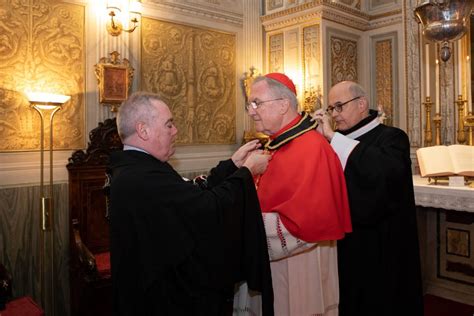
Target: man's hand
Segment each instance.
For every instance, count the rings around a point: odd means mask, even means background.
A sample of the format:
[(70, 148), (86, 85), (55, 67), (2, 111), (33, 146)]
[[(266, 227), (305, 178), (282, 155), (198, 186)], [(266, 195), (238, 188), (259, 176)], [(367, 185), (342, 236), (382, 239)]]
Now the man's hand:
[(243, 145), (233, 154), (231, 158), (235, 165), (239, 168), (241, 167), (248, 157), (254, 150), (258, 149), (261, 145), (258, 140), (253, 140)]
[(248, 168), (254, 177), (255, 176), (261, 174), (265, 171), (271, 158), (271, 155), (261, 150), (257, 150), (252, 153), (246, 160), (243, 164), (243, 166)]
[(332, 121), (330, 115), (326, 113), (324, 109), (319, 109), (313, 113), (312, 116), (312, 121), (316, 121), (318, 122), (317, 131), (323, 135), (329, 142), (331, 141), (334, 135), (334, 132), (332, 128)]

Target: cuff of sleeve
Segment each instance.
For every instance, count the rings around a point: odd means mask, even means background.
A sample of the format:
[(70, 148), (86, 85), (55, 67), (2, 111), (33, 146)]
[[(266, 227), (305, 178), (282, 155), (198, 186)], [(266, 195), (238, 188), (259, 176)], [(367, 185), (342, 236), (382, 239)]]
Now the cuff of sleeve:
[(234, 163), (231, 158), (226, 160), (219, 162), (224, 165), (224, 166), (230, 173), (234, 172), (239, 169)]
[(358, 145), (359, 141), (355, 140), (352, 139), (341, 134), (337, 132), (336, 131), (331, 141), (331, 145), (338, 156), (342, 166), (344, 170), (349, 156), (353, 149)]

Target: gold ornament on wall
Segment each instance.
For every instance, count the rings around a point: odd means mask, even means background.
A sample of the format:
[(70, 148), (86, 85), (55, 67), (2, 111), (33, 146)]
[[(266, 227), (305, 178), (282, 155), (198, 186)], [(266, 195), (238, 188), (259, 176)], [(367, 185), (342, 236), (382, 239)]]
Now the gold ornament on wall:
[(99, 89), (99, 102), (104, 105), (109, 106), (112, 112), (116, 112), (121, 103), (127, 99), (134, 75), (134, 68), (131, 67), (130, 63), (126, 58), (120, 59), (118, 51), (110, 53), (111, 58), (102, 57), (95, 66), (95, 73), (98, 81)]

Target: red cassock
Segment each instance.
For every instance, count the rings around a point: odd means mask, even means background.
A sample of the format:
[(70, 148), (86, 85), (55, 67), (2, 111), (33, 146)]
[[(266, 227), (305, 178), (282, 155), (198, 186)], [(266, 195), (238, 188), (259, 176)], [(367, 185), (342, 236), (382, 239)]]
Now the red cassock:
[[(352, 231), (350, 217), (348, 200), (344, 175), (340, 162), (336, 154), (323, 136), (313, 129), (305, 132), (271, 152), (273, 156), (264, 174), (255, 179), (257, 190), (262, 212), (277, 212), (280, 216), (282, 222), (292, 235), (307, 242), (313, 242), (329, 240), (337, 240), (343, 238), (345, 233)], [(272, 140), (299, 123), (302, 118), (298, 117), (270, 138)]]

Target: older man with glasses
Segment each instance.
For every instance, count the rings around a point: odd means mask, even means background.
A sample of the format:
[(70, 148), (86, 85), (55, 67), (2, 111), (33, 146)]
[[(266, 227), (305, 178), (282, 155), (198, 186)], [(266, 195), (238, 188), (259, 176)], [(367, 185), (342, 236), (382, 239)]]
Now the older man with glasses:
[[(336, 240), (343, 238), (346, 233), (351, 231), (347, 196), (343, 172), (337, 156), (328, 143), (315, 129), (316, 123), (311, 121), (310, 115), (299, 115), (295, 84), (286, 75), (279, 73), (272, 73), (254, 79), (246, 108), (248, 114), (254, 122), (256, 131), (269, 135), (270, 139), (265, 148), (272, 157), (265, 173), (255, 178), (255, 183), (264, 221), (269, 251), (274, 294), (275, 315), (288, 316), (337, 315), (339, 294), (338, 287)], [(235, 310), (237, 315), (259, 315), (258, 298), (246, 295), (243, 287), (236, 297)]]
[[(368, 97), (362, 87), (355, 82), (343, 81), (331, 88), (328, 95), (329, 105), (326, 111), (318, 110), (313, 117), (320, 123), (317, 130), (326, 137), (337, 153), (344, 167), (349, 197), (353, 232), (338, 243), (338, 258), (340, 286), (340, 316), (355, 315), (423, 315), (423, 309), (420, 264), (414, 196), (412, 179), (409, 140), (407, 134), (400, 129), (380, 124), (377, 111), (369, 109)], [(337, 129), (333, 130), (334, 123)]]

